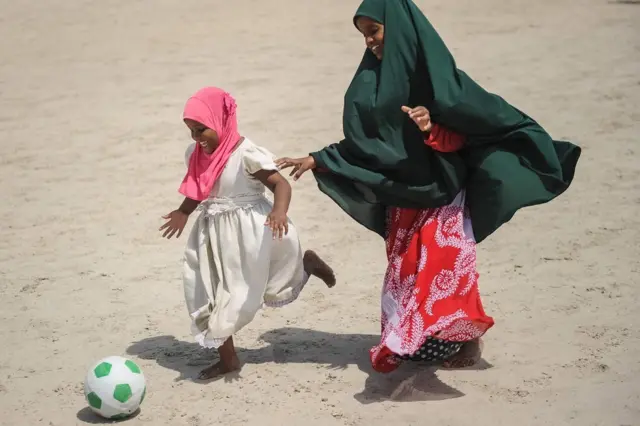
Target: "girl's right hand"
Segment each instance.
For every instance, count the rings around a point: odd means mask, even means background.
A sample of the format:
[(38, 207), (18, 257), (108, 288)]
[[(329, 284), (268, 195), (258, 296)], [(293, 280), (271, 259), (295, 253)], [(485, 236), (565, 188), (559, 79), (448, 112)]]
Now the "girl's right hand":
[(315, 169), (316, 167), (315, 159), (311, 156), (295, 159), (287, 158), (287, 157), (276, 160), (276, 164), (279, 170), (281, 170), (289, 168), (293, 168), (289, 176), (293, 176), (294, 181), (297, 181), (306, 171)]
[(168, 221), (164, 225), (159, 228), (159, 232), (164, 230), (162, 237), (169, 239), (173, 237), (173, 235), (177, 233), (176, 238), (179, 238), (183, 231), (185, 227), (188, 220), (188, 215), (183, 212), (179, 210), (175, 210), (162, 217)]

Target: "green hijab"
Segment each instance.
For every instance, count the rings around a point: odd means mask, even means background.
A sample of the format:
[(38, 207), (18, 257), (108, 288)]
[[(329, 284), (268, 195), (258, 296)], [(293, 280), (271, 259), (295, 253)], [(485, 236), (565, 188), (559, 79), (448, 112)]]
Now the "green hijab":
[[(448, 49), (428, 20), (411, 0), (364, 0), (358, 9), (355, 18), (363, 16), (384, 24), (384, 53), (381, 62), (367, 49), (345, 96), (343, 119), (344, 140), (312, 154), (318, 167), (314, 172), (319, 188), (357, 221), (372, 231), (385, 236), (386, 207), (431, 208), (450, 204), (462, 189), (466, 189), (466, 201), (471, 217), (476, 239), (479, 243), (512, 217), (519, 208), (548, 202), (564, 192), (571, 183), (581, 148), (567, 142), (554, 141), (539, 124), (498, 96), (487, 92), (457, 67)], [(432, 121), (466, 136), (465, 148), (455, 153), (439, 153), (424, 144), (424, 135), (401, 109), (403, 105), (424, 106), (430, 111)]]

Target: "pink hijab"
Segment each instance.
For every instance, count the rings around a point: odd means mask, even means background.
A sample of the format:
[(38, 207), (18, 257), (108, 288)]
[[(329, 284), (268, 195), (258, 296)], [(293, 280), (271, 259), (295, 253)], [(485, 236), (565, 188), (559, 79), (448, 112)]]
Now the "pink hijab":
[(223, 90), (215, 87), (206, 87), (195, 93), (187, 102), (184, 109), (183, 118), (193, 120), (213, 130), (217, 133), (220, 143), (214, 152), (209, 155), (205, 153), (203, 148), (197, 142), (195, 149), (190, 158), (187, 172), (180, 187), (179, 192), (189, 198), (199, 201), (205, 200), (209, 195), (215, 183), (224, 169), (240, 137), (237, 129), (236, 104), (232, 96)]

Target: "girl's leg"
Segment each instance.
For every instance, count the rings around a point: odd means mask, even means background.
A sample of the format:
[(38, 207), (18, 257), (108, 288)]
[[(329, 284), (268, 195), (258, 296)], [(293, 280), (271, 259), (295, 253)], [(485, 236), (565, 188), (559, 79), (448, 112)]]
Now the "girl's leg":
[(304, 254), (303, 261), (304, 271), (311, 276), (315, 276), (323, 281), (329, 288), (333, 287), (336, 283), (335, 275), (331, 267), (325, 262), (312, 250), (307, 250)]
[(231, 372), (240, 370), (241, 365), (234, 346), (232, 337), (229, 337), (225, 342), (218, 350), (220, 357), (220, 361), (201, 371), (198, 377), (201, 380), (207, 380), (215, 378)]

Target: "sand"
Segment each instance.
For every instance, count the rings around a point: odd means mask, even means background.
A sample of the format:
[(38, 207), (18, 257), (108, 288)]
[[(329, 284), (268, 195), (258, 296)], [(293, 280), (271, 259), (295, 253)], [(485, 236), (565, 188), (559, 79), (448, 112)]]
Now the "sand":
[(166, 241), (159, 237), (160, 216), (178, 206), (183, 154), (190, 138), (179, 117), (186, 97), (205, 84), (225, 87), (237, 97), (242, 133), (281, 155), (301, 155), (341, 138), (341, 99), (361, 56), (364, 43), (350, 23), (356, 0), (254, 0), (177, 2), (169, 0), (78, 0), (20, 1), (0, 0), (0, 296), (0, 426), (73, 425), (100, 423), (86, 408), (81, 385), (89, 365), (107, 355), (128, 355), (142, 366), (150, 389), (140, 413), (126, 425), (178, 426), (241, 425), (474, 425), (640, 425), (640, 289), (640, 177), (638, 135), (640, 131), (640, 5), (602, 0), (470, 0), (418, 2), (456, 55), (459, 66), (484, 85), (535, 117), (557, 138), (576, 141), (584, 150), (574, 185), (554, 203), (525, 210), (479, 247), (480, 286), (486, 307), (498, 324), (487, 335), (484, 359), (476, 369), (461, 371), (408, 367), (386, 376), (371, 372), (367, 352), (379, 335), (379, 296), (385, 264), (384, 247), (378, 237), (359, 227), (317, 190), (310, 175), (295, 184), (291, 217), (297, 223), (305, 245), (325, 256), (335, 268), (340, 282), (330, 291), (314, 280), (296, 303), (282, 310), (267, 310), (236, 337), (245, 366), (240, 375), (204, 385), (191, 380), (211, 357), (192, 343), (182, 292), (180, 260), (185, 239)]

